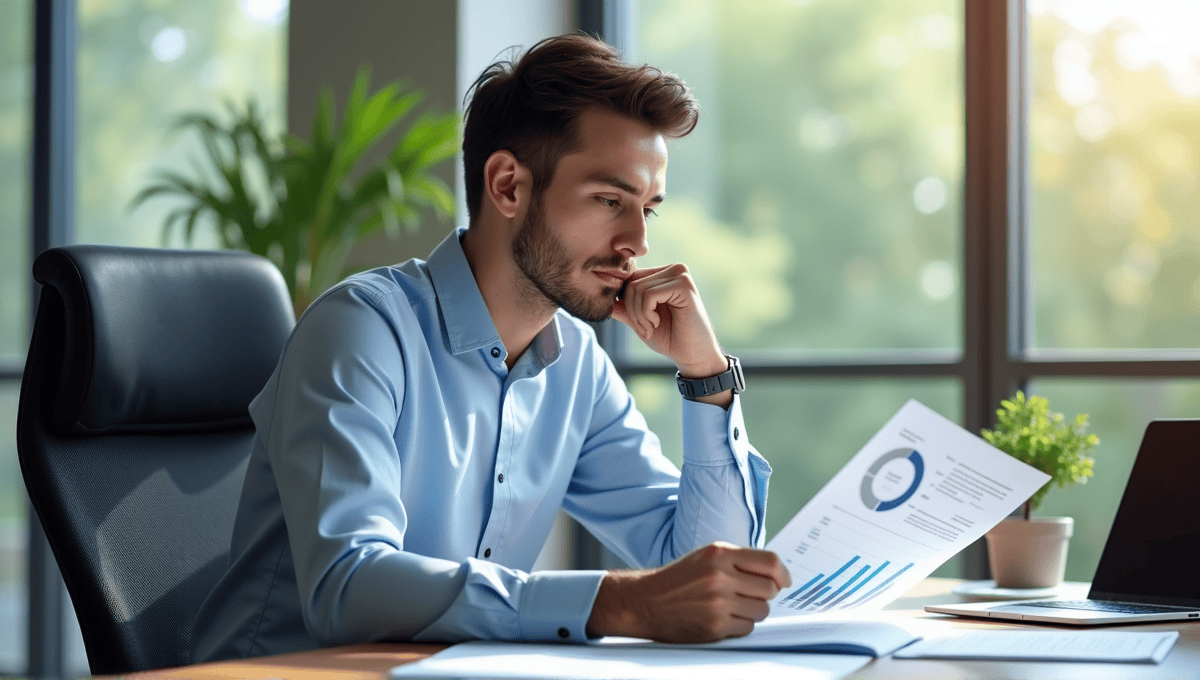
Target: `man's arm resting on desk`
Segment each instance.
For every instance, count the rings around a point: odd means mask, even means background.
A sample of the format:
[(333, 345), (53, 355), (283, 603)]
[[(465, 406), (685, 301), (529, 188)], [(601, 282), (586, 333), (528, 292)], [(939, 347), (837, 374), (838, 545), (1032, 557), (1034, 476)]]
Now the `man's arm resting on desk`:
[(724, 543), (715, 543), (699, 549), (661, 568), (645, 571), (613, 571), (606, 574), (600, 585), (587, 625), (587, 634), (592, 637), (615, 635), (649, 638), (669, 642), (706, 642), (747, 634), (769, 614), (769, 600), (791, 584), (790, 574), (777, 555), (768, 551), (738, 547)]

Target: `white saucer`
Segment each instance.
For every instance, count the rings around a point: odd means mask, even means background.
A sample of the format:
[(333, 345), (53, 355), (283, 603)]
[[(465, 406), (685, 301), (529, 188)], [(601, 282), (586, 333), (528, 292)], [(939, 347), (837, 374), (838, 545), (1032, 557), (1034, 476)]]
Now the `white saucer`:
[(1059, 595), (1062, 590), (1061, 586), (1021, 589), (997, 587), (995, 580), (970, 581), (953, 589), (953, 593), (968, 598), (983, 600), (1005, 600), (1051, 598)]

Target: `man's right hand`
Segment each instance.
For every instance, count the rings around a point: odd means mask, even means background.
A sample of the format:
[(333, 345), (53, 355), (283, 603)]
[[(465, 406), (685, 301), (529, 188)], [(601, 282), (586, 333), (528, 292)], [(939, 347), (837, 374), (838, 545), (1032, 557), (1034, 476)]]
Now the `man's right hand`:
[(791, 585), (790, 575), (777, 554), (768, 551), (737, 547), (731, 544), (718, 542), (696, 550), (661, 568), (645, 571), (611, 571), (602, 580), (587, 626), (588, 636), (614, 635), (647, 638), (665, 642), (708, 642), (747, 634), (770, 613), (769, 602), (782, 589)]

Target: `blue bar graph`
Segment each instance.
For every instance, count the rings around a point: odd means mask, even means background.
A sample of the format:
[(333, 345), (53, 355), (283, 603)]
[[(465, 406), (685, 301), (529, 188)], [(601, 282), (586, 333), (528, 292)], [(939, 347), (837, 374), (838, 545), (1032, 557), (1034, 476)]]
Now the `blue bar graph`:
[(850, 590), (820, 610), (823, 612), (832, 609), (853, 595), (867, 583), (875, 577), (884, 569), (892, 563), (889, 561), (885, 561), (879, 566), (865, 579), (861, 581)]
[(800, 611), (826, 612), (832, 610), (853, 608), (870, 601), (882, 593), (899, 577), (915, 565), (910, 563), (886, 575), (884, 573), (893, 562), (885, 561), (872, 569), (872, 565), (863, 564), (854, 573), (846, 573), (863, 558), (859, 555), (855, 555), (827, 577), (821, 572), (782, 599), (779, 604)]
[(785, 603), (799, 596), (803, 593), (807, 591), (809, 587), (810, 587), (825, 575), (822, 573), (818, 573), (815, 577), (780, 601), (781, 604)]

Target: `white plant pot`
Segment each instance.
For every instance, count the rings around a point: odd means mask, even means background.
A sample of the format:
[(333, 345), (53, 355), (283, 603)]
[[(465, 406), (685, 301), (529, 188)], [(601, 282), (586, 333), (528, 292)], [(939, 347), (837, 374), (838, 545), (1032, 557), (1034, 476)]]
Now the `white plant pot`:
[(1004, 519), (985, 535), (987, 541), (990, 569), (998, 587), (1007, 588), (1045, 588), (1059, 585), (1064, 576), (1069, 540), (1073, 532), (1073, 517), (1039, 517), (1028, 520), (1012, 518)]

